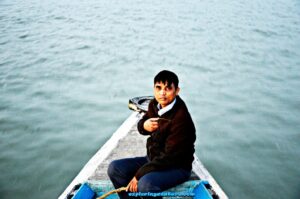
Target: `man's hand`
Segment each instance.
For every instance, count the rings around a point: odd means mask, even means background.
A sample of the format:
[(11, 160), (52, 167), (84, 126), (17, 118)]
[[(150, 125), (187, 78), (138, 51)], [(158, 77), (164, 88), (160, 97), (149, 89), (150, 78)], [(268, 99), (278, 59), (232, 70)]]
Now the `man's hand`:
[(158, 122), (159, 118), (151, 118), (145, 121), (143, 126), (146, 131), (151, 132), (152, 132), (158, 129)]
[(138, 190), (138, 181), (135, 176), (134, 178), (133, 176), (133, 178), (129, 183), (127, 186), (126, 191), (129, 192), (127, 191), (133, 192), (137, 192)]

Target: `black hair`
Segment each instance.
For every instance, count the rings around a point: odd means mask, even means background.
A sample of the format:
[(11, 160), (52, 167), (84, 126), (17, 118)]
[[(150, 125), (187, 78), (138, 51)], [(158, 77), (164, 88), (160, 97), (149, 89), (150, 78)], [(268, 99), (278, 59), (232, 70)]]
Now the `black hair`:
[(160, 71), (155, 77), (154, 80), (154, 84), (157, 83), (163, 82), (164, 83), (168, 86), (170, 86), (173, 82), (176, 90), (178, 87), (179, 80), (178, 79), (177, 75), (173, 72), (165, 70), (162, 70), (164, 71)]

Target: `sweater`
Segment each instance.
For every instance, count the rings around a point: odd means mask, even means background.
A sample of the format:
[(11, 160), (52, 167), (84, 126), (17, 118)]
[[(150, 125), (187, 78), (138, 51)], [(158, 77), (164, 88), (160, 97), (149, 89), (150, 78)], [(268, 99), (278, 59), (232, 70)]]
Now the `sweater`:
[[(192, 163), (194, 159), (193, 155), (195, 151), (194, 147), (194, 143), (196, 139), (196, 130), (189, 112), (183, 100), (178, 95), (176, 98), (176, 102), (172, 109), (160, 116), (158, 114), (158, 108), (157, 106), (158, 102), (154, 99), (150, 101), (148, 110), (144, 116), (140, 120), (137, 125), (138, 130), (140, 134), (150, 136), (147, 140), (146, 149), (147, 147), (147, 156), (150, 161), (141, 167), (135, 174), (136, 179), (138, 180), (147, 173), (155, 171), (160, 171), (175, 168), (182, 168), (190, 171), (192, 168)], [(159, 121), (158, 129), (152, 133), (145, 130), (143, 126), (145, 121), (150, 118), (158, 118), (156, 117), (165, 118)]]

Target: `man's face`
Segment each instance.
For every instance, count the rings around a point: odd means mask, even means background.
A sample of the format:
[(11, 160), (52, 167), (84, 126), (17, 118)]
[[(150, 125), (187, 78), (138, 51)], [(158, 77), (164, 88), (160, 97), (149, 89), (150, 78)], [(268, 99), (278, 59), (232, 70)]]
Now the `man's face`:
[(163, 108), (170, 104), (175, 98), (178, 94), (180, 89), (179, 90), (179, 86), (176, 90), (175, 87), (173, 83), (172, 84), (167, 86), (165, 83), (161, 82), (156, 82), (154, 86), (154, 94), (155, 98), (162, 107)]

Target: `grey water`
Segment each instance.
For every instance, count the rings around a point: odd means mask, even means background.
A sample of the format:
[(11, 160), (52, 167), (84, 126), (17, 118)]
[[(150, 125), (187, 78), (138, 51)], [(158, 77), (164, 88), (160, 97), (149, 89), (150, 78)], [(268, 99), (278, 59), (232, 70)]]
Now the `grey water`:
[(169, 69), (177, 73), (180, 80), (181, 96), (186, 102), (196, 125), (197, 131), (196, 153), (206, 167), (230, 198), (252, 199), (257, 198), (300, 198), (300, 11), (300, 0), (254, 1), (230, 0), (226, 1), (210, 0), (165, 1), (155, 0), (148, 1), (136, 0), (74, 0), (48, 1), (28, 0), (0, 0), (0, 199), (32, 198), (57, 198), (90, 158), (110, 137), (131, 113), (127, 106), (128, 98), (152, 94), (153, 76), (162, 69)]

